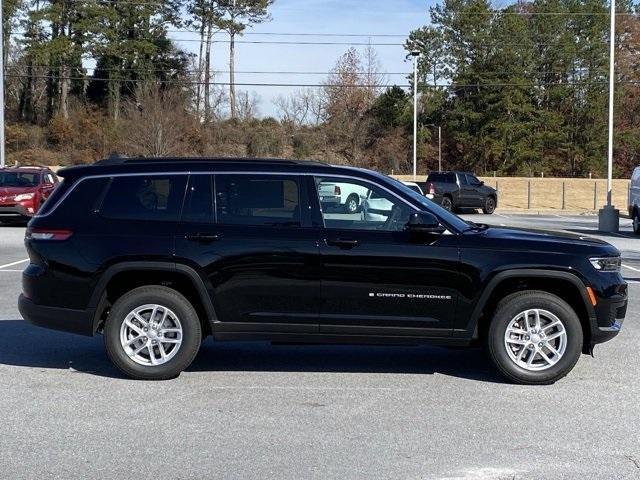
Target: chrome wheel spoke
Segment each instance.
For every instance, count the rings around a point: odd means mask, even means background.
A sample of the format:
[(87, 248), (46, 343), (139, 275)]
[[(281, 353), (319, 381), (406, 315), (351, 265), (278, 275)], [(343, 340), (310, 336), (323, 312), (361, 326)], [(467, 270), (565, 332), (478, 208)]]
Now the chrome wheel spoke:
[(567, 332), (561, 319), (551, 312), (543, 309), (526, 309), (514, 317), (506, 327), (504, 335), (504, 344), (509, 358), (518, 366), (529, 371), (542, 371), (555, 365), (563, 358), (567, 345)]
[(178, 352), (182, 344), (183, 332), (182, 325), (176, 314), (163, 305), (153, 304), (146, 304), (138, 307), (129, 313), (121, 324), (120, 333), (121, 346), (129, 357), (135, 362), (141, 365), (152, 367), (163, 364), (171, 360)]

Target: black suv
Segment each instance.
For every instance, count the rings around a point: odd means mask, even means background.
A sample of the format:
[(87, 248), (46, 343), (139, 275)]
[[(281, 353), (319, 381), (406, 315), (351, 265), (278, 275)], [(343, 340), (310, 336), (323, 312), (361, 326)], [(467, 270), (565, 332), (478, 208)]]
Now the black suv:
[[(620, 330), (627, 306), (627, 286), (620, 274), (619, 250), (602, 241), (569, 235), (491, 227), (466, 222), (395, 180), (373, 171), (308, 162), (278, 160), (186, 159), (111, 159), (89, 166), (71, 167), (58, 172), (64, 180), (29, 225), (25, 242), (31, 262), (24, 272), (19, 307), (24, 318), (37, 325), (88, 335), (103, 333), (108, 356), (126, 374), (137, 379), (166, 379), (179, 375), (193, 360), (204, 337), (210, 334), (217, 340), (262, 340), (290, 343), (434, 344), (444, 346), (465, 346), (484, 342), (496, 367), (512, 381), (530, 384), (549, 384), (569, 373), (582, 353), (592, 352), (593, 345), (613, 338)], [(348, 184), (362, 191), (362, 212), (323, 212), (318, 194), (325, 184)]]
[(468, 172), (435, 172), (430, 174), (427, 179), (426, 192), (426, 196), (442, 206), (447, 210), (452, 211), (465, 208), (476, 209), (481, 209), (486, 214), (492, 214), (497, 206), (498, 199), (497, 192), (494, 188), (487, 186), (473, 174)]

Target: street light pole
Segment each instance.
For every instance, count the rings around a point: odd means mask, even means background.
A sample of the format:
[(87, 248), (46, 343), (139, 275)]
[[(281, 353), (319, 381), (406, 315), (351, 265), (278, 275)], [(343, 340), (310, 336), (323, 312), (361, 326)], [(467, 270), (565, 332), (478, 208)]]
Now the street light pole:
[(420, 53), (417, 51), (412, 51), (411, 54), (413, 56), (414, 62), (413, 66), (414, 68), (414, 108), (413, 143), (413, 180), (415, 181), (417, 178), (417, 149), (418, 115), (418, 60)]
[(610, 43), (609, 74), (609, 91), (608, 146), (607, 171), (607, 205), (599, 211), (599, 230), (607, 232), (619, 232), (619, 210), (616, 210), (612, 203), (612, 178), (613, 156), (614, 120), (614, 101), (615, 69), (615, 0), (611, 0), (610, 7)]
[(4, 40), (3, 29), (2, 0), (0, 0), (0, 169), (5, 167), (5, 111), (4, 98)]
[(438, 136), (439, 156), (439, 170), (437, 171), (441, 172), (442, 170), (442, 150), (441, 145), (442, 147), (441, 136), (441, 126), (438, 126)]

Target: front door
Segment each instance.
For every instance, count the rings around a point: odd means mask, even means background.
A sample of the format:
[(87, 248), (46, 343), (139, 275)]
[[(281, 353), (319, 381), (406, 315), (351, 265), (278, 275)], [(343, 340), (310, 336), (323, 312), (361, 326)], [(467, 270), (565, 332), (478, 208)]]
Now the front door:
[(205, 273), (216, 316), (215, 332), (274, 332), (317, 333), (320, 294), (319, 291), (319, 252), (317, 244), (317, 230), (310, 226), (305, 183), (298, 177), (255, 174), (240, 174), (191, 175), (181, 221), (176, 239), (176, 257), (179, 262), (191, 264), (198, 270)]
[(316, 179), (316, 185), (321, 186), (323, 182), (364, 185), (370, 190), (364, 201), (360, 212), (354, 214), (322, 212), (323, 232), (320, 247), (322, 266), (321, 276), (322, 302), (320, 313), (320, 333), (340, 334), (428, 336), (451, 336), (460, 282), (458, 267), (458, 249), (455, 235), (437, 234), (417, 241), (403, 230), (413, 207), (383, 187), (359, 180), (322, 177)]

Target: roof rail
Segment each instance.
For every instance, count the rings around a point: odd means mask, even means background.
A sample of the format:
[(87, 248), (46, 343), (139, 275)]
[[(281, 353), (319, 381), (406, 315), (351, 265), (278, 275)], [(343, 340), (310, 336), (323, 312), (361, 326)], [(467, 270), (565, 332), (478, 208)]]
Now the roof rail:
[(98, 161), (94, 165), (109, 166), (114, 165), (145, 164), (157, 164), (181, 162), (201, 163), (229, 163), (240, 162), (255, 163), (278, 164), (287, 164), (291, 165), (300, 164), (318, 164), (327, 165), (327, 163), (313, 160), (301, 160), (291, 159), (269, 158), (229, 157), (128, 157), (113, 155), (106, 159)]

